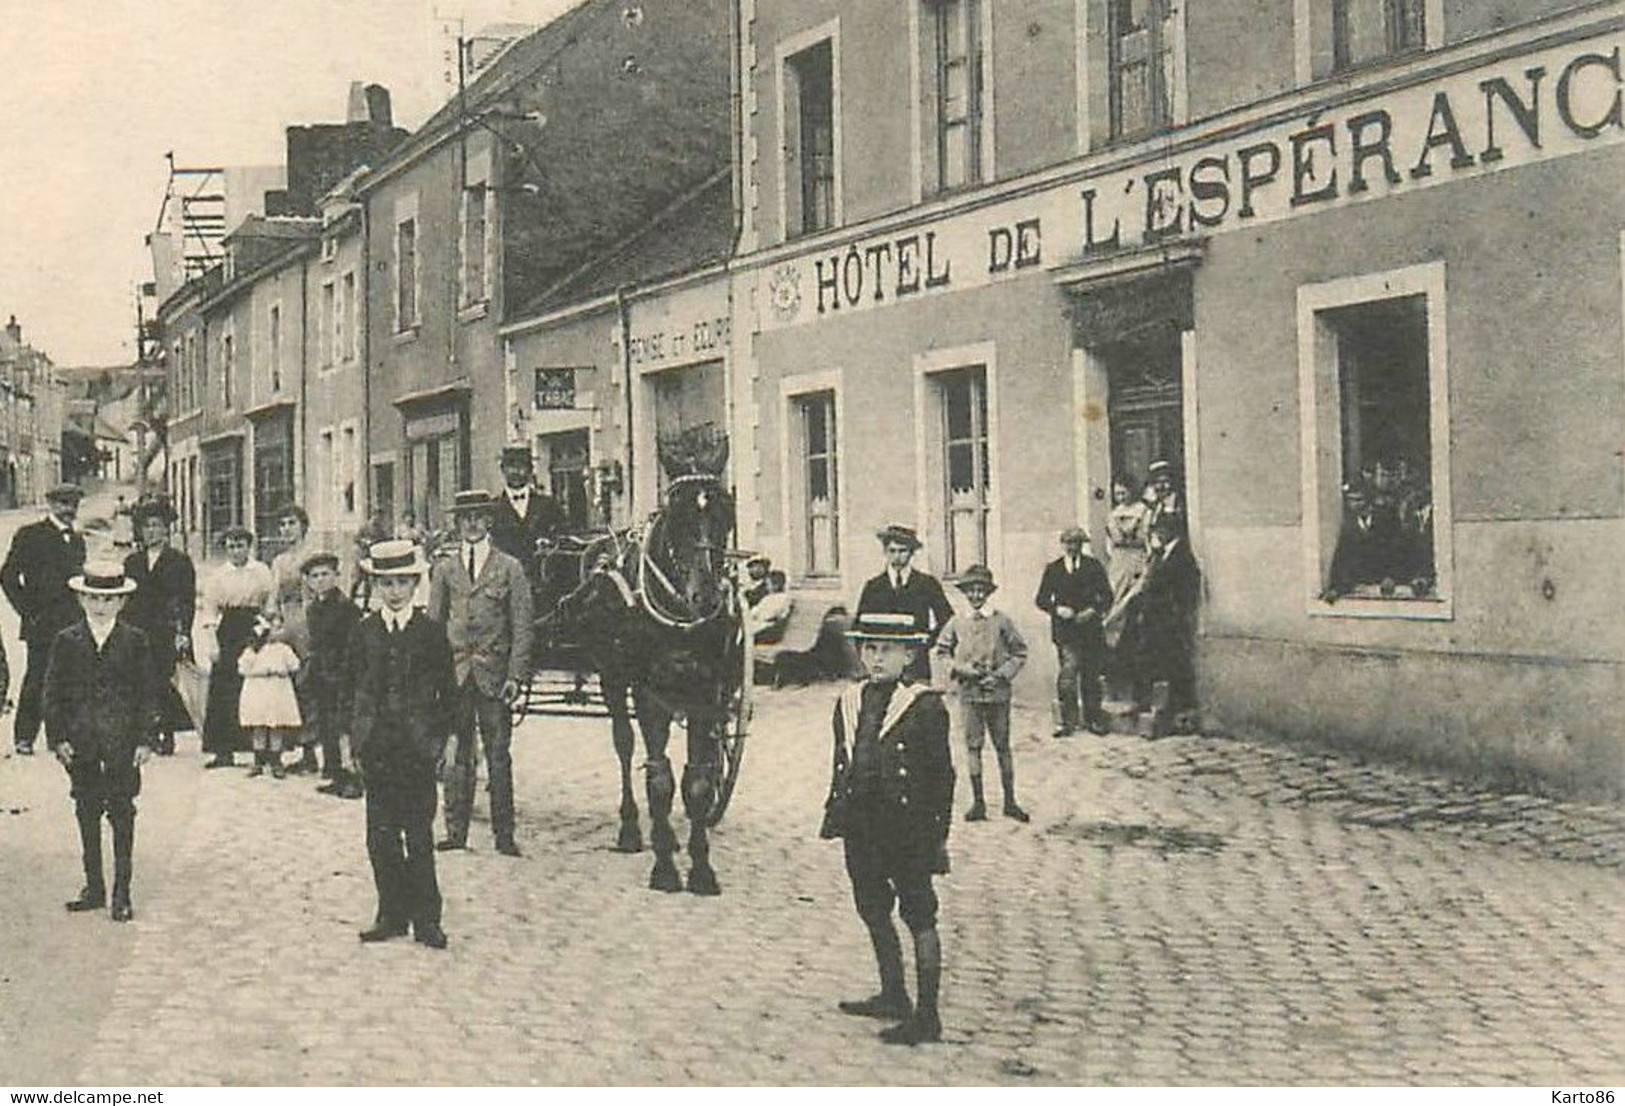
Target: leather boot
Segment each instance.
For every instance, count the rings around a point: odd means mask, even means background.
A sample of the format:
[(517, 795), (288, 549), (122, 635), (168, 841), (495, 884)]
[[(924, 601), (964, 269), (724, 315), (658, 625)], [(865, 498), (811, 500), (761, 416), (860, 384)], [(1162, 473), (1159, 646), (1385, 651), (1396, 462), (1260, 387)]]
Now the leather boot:
[(111, 909), (114, 921), (129, 921), (133, 915), (131, 907), (131, 884), (133, 872), (134, 808), (125, 799), (126, 809), (109, 812), (109, 817), (112, 827), (114, 854), (114, 878)]

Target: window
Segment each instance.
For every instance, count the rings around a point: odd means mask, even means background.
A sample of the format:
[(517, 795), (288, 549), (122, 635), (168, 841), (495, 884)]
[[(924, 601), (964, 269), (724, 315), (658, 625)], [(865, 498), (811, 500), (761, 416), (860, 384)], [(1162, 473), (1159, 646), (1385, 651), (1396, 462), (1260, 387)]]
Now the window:
[(840, 567), (838, 452), (835, 392), (824, 391), (797, 398), (796, 405), (800, 418), (804, 476), (803, 493), (804, 537), (806, 552), (805, 573), (810, 576), (838, 575)]
[(344, 274), (342, 285), (343, 293), (340, 308), (334, 319), (334, 348), (346, 363), (356, 360), (356, 336), (358, 326), (356, 292), (356, 278), (354, 272)]
[(222, 373), (221, 395), (223, 408), (230, 409), (234, 404), (234, 379), (236, 371), (236, 353), (233, 329), (228, 325), (221, 339)]
[(983, 55), (981, 39), (981, 0), (927, 0), (934, 32), (935, 88), (937, 127), (937, 189), (947, 190), (977, 183), (982, 179)]
[(1422, 50), (1426, 45), (1427, 34), (1425, 0), (1331, 0), (1333, 69), (1340, 71), (1370, 63), (1384, 58)]
[(1316, 612), (1449, 618), (1448, 419), (1444, 348), (1443, 266), (1435, 264), (1300, 289), (1300, 383), (1305, 402), (1305, 515)]
[(395, 518), (395, 466), (393, 461), (387, 462), (375, 462), (372, 467), (373, 479), (373, 510), (391, 523)]
[(202, 367), (199, 361), (197, 336), (195, 332), (186, 337), (186, 361), (185, 396), (187, 410), (195, 410), (201, 406), (202, 374)]
[(986, 374), (984, 367), (976, 366), (943, 373), (936, 377), (942, 420), (943, 468), (947, 548), (946, 570), (953, 575), (976, 563), (988, 563), (988, 515), (991, 503)]
[(463, 259), (461, 304), (465, 307), (485, 302), (489, 297), (486, 278), (487, 246), (487, 207), (489, 192), (484, 181), (465, 187), (463, 195)]
[(1173, 45), (1178, 15), (1173, 0), (1108, 0), (1109, 95), (1113, 139), (1131, 139), (1164, 130), (1174, 122), (1175, 59)]
[(358, 509), (357, 486), (359, 479), (360, 457), (357, 446), (357, 428), (351, 424), (342, 428), (342, 449), (339, 455), (341, 460), (338, 482), (338, 504), (345, 516), (354, 516)]
[(316, 471), (311, 484), (317, 495), (315, 515), (320, 528), (332, 529), (337, 521), (336, 496), (336, 483), (337, 475), (334, 432), (331, 428), (324, 428), (319, 432)]
[(282, 379), (281, 373), (282, 357), (281, 305), (275, 305), (270, 308), (268, 323), (268, 347), (270, 390), (273, 394), (281, 391)]
[(786, 58), (784, 118), (786, 129), (784, 152), (786, 160), (785, 187), (786, 227), (789, 235), (808, 234), (834, 226), (836, 215), (836, 128), (833, 42), (827, 39)]
[(332, 281), (325, 281), (321, 289), (321, 311), (318, 327), (319, 364), (324, 368), (331, 368), (340, 357), (341, 326), (338, 313), (337, 289)]
[(395, 241), (397, 277), (395, 304), (396, 310), (396, 333), (404, 333), (412, 330), (418, 326), (416, 218), (409, 218), (397, 224)]

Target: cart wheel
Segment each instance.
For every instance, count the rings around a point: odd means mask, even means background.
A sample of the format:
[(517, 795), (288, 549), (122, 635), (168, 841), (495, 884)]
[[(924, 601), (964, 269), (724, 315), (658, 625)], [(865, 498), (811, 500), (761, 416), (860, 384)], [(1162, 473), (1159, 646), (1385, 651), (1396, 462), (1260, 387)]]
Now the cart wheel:
[(715, 826), (722, 820), (732, 796), (740, 772), (753, 706), (752, 698), (754, 657), (747, 624), (741, 620), (736, 646), (740, 652), (739, 682), (731, 691), (728, 710), (718, 742), (717, 759), (720, 769), (718, 785), (705, 821), (708, 826)]

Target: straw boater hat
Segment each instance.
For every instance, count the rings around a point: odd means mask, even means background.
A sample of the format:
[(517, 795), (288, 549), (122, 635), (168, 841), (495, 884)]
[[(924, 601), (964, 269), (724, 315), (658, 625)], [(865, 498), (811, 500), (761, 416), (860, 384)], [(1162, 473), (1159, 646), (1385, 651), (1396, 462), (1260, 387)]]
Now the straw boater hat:
[(369, 548), (369, 556), (362, 561), (363, 571), (373, 576), (418, 576), (427, 572), (428, 566), (419, 547), (408, 539), (392, 539), (373, 543)]
[(84, 494), (82, 489), (79, 485), (69, 482), (64, 482), (54, 486), (46, 494), (47, 501), (66, 501), (77, 503), (82, 499)]
[(136, 590), (136, 582), (127, 578), (120, 563), (113, 561), (87, 562), (82, 574), (71, 577), (68, 582), (69, 589), (83, 594), (100, 595), (126, 595)]
[(955, 584), (962, 591), (967, 591), (971, 588), (978, 586), (984, 589), (989, 596), (998, 589), (992, 573), (986, 565), (974, 564), (966, 569)]
[(911, 527), (896, 523), (890, 523), (877, 532), (877, 538), (883, 546), (892, 543), (904, 544), (915, 550), (921, 548), (922, 544), (915, 530)]
[(924, 645), (930, 636), (917, 628), (913, 616), (905, 613), (886, 613), (872, 612), (859, 615), (845, 635), (855, 641), (869, 640), (894, 641), (910, 645)]
[(450, 510), (453, 514), (457, 514), (486, 511), (494, 507), (496, 502), (489, 491), (482, 489), (470, 489), (456, 493)]

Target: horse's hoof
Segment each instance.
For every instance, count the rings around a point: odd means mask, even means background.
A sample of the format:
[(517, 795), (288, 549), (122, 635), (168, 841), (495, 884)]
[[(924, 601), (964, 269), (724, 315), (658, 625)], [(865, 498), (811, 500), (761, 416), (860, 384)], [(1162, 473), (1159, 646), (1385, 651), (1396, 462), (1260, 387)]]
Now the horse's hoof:
[(687, 889), (691, 894), (706, 896), (716, 896), (721, 894), (721, 888), (714, 872), (710, 867), (692, 869), (688, 878)]
[(627, 824), (621, 827), (613, 851), (630, 854), (642, 852), (643, 848), (643, 840), (640, 832), (636, 825)]
[(651, 872), (649, 883), (650, 889), (668, 893), (680, 892), (683, 888), (680, 875), (675, 865), (668, 857), (657, 862)]

